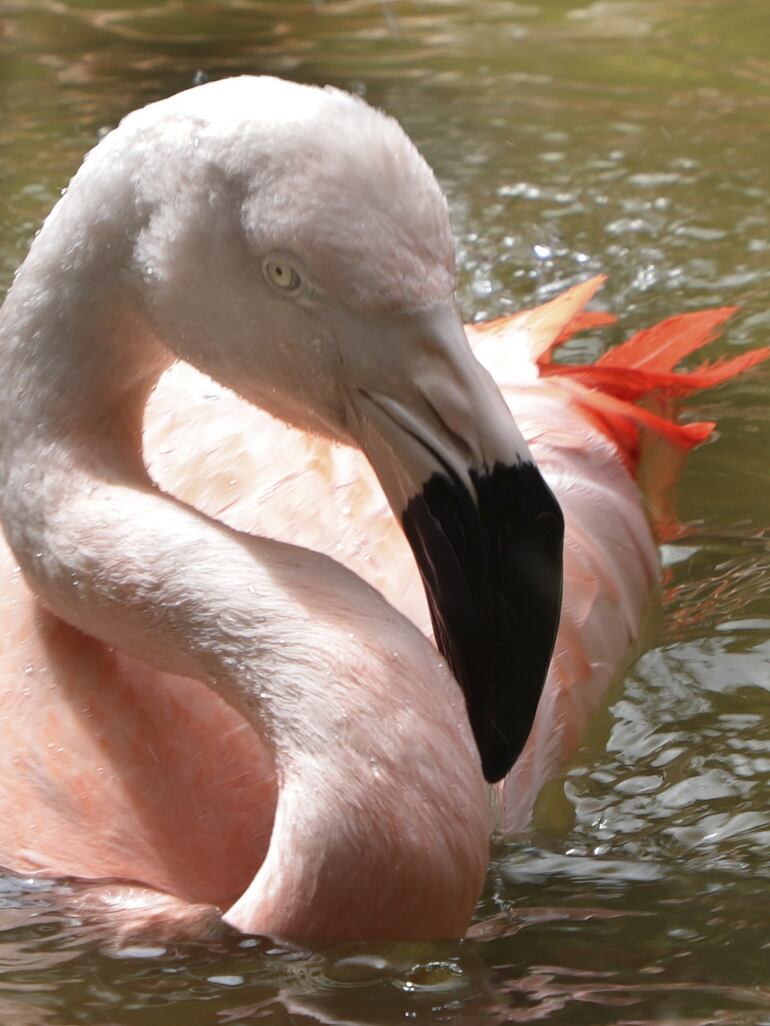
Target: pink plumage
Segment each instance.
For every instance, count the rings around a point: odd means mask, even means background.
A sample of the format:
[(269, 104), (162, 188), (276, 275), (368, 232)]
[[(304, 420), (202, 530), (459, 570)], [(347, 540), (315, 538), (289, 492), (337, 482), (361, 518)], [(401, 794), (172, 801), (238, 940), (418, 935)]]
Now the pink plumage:
[[(268, 851), (276, 805), (276, 782), (269, 756), (246, 722), (211, 691), (195, 681), (169, 676), (106, 648), (42, 610), (4, 546), (0, 550), (0, 599), (7, 628), (0, 638), (0, 864), (25, 873), (135, 882), (95, 888), (93, 896), (118, 922), (142, 924), (149, 932), (177, 927), (203, 931), (246, 891)], [(526, 824), (539, 789), (574, 748), (640, 627), (643, 611), (660, 576), (657, 548), (635, 479), (642, 429), (684, 449), (708, 436), (712, 424), (683, 424), (635, 405), (643, 398), (680, 395), (719, 383), (767, 358), (767, 348), (685, 373), (674, 373), (677, 362), (706, 343), (731, 310), (674, 317), (609, 351), (592, 365), (578, 367), (551, 361), (552, 350), (576, 330), (610, 322), (610, 316), (582, 311), (602, 279), (592, 279), (535, 310), (466, 329), (477, 356), (493, 374), (566, 516), (564, 611), (548, 680), (527, 747), (500, 789), (503, 828), (513, 830)], [(152, 475), (162, 489), (235, 528), (327, 552), (368, 581), (427, 634), (431, 624), (414, 561), (372, 471), (360, 453), (287, 428), (182, 363), (165, 373), (147, 407), (144, 452)], [(430, 713), (418, 707), (403, 720), (415, 746), (430, 743)], [(310, 816), (309, 795), (296, 814)], [(363, 849), (356, 856), (364, 865), (373, 854)], [(415, 821), (417, 835), (431, 823)]]

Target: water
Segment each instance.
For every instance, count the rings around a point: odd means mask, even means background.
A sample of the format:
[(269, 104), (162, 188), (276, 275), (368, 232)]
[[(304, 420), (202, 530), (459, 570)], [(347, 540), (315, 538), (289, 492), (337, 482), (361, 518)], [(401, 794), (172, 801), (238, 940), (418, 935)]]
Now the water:
[[(622, 314), (622, 327), (574, 342), (575, 358), (592, 358), (611, 339), (673, 312), (729, 303), (742, 309), (713, 352), (727, 356), (770, 336), (770, 144), (770, 9), (765, 0), (532, 0), (230, 2), (22, 0), (6, 5), (0, 33), (0, 176), (0, 282), (7, 285), (36, 227), (88, 147), (128, 109), (204, 78), (239, 72), (269, 72), (352, 88), (399, 117), (431, 161), (449, 195), (461, 256), (460, 300), (468, 318), (493, 315), (550, 297), (558, 288), (601, 270), (610, 275), (599, 304)], [(719, 419), (719, 436), (690, 458), (680, 494), (681, 535), (666, 544), (666, 604), (649, 651), (629, 670), (562, 779), (545, 789), (531, 831), (498, 845), (472, 940), (452, 945), (361, 945), (313, 953), (233, 936), (217, 945), (112, 952), (82, 925), (63, 918), (49, 889), (0, 880), (0, 1021), (6, 1026), (101, 1024), (387, 1023), (724, 1024), (770, 1024), (770, 599), (769, 372), (765, 370), (691, 401), (687, 416)]]

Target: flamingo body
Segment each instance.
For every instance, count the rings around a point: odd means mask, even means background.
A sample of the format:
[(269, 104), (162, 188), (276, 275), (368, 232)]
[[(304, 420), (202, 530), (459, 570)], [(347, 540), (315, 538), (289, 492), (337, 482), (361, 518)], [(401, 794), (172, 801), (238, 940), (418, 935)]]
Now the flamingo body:
[[(303, 938), (457, 936), (468, 922), (483, 879), (490, 826), (481, 774), (462, 695), (443, 661), (425, 641), (432, 621), (412, 553), (391, 511), (406, 509), (438, 461), (460, 488), (470, 469), (534, 459), (565, 512), (564, 603), (553, 659), (527, 747), (501, 786), (504, 828), (523, 826), (540, 786), (572, 749), (634, 636), (660, 571), (656, 547), (634, 476), (640, 424), (685, 449), (707, 435), (710, 426), (678, 427), (633, 405), (641, 396), (712, 385), (767, 355), (763, 352), (695, 377), (672, 373), (676, 360), (709, 339), (712, 325), (629, 341), (599, 368), (552, 365), (549, 352), (571, 331), (590, 322), (580, 312), (600, 282), (587, 282), (539, 310), (467, 331), (477, 358), (496, 382), (515, 421), (498, 404), (497, 392), (468, 357), (441, 297), (452, 274), (416, 242), (404, 283), (397, 253), (410, 212), (386, 212), (393, 251), (384, 265), (393, 277), (367, 292), (366, 253), (344, 251), (336, 270), (354, 295), (345, 318), (412, 338), (392, 391), (379, 397), (374, 353), (343, 352), (342, 364), (360, 376), (343, 416), (334, 388), (320, 398), (293, 378), (292, 332), (316, 331), (314, 322), (263, 295), (282, 339), (255, 367), (250, 336), (232, 350), (242, 364), (233, 381), (221, 349), (203, 357), (193, 320), (169, 314), (187, 280), (167, 256), (190, 226), (168, 231), (169, 206), (138, 228), (121, 226), (144, 270), (140, 288), (160, 290), (141, 315), (111, 318), (108, 337), (131, 339), (131, 378), (118, 368), (118, 345), (79, 350), (93, 325), (70, 310), (75, 331), (29, 332), (35, 317), (50, 330), (46, 292), (32, 288), (42, 266), (53, 275), (52, 232), (79, 222), (77, 181), (42, 234), (9, 300), (8, 332), (22, 357), (11, 367), (24, 397), (33, 338), (41, 368), (64, 366), (57, 388), (78, 390), (49, 428), (47, 405), (18, 435), (6, 472), (6, 525), (15, 552), (0, 543), (0, 865), (24, 873), (122, 883), (98, 892), (114, 912), (175, 925), (226, 920), (238, 927)], [(429, 220), (419, 227), (447, 244), (442, 200), (427, 171), (396, 130), (355, 101), (260, 80), (222, 86), (229, 96), (289, 98), (287, 121), (295, 134), (330, 113), (385, 135), (384, 165), (391, 175), (411, 173)], [(158, 121), (182, 138), (188, 104), (205, 128), (217, 87), (205, 87), (205, 101), (170, 101)], [(94, 285), (104, 270), (88, 253), (111, 217), (101, 211), (71, 273)], [(318, 317), (329, 317), (336, 268), (331, 261), (317, 273)], [(301, 248), (301, 226), (268, 220), (256, 227)], [(156, 338), (174, 329), (193, 367), (162, 352)], [(332, 360), (312, 334), (315, 379), (322, 393)], [(281, 248), (260, 265), (276, 290), (287, 273)], [(314, 230), (296, 266), (305, 275), (324, 234)], [(244, 289), (222, 316), (237, 334), (251, 318), (232, 319)], [(129, 118), (124, 134), (156, 124), (145, 114)], [(398, 391), (414, 372), (422, 391), (410, 399)], [(259, 401), (298, 426), (289, 428), (253, 405)], [(393, 447), (404, 446), (406, 476), (392, 464)], [(548, 490), (528, 498), (552, 515)], [(368, 459), (318, 432), (365, 447)], [(204, 368), (240, 390), (245, 399), (205, 376)], [(151, 211), (162, 186), (140, 193)], [(277, 385), (264, 388), (265, 360)], [(351, 329), (334, 320), (337, 341)], [(547, 539), (539, 567), (551, 566)], [(262, 190), (276, 200), (267, 171)]]

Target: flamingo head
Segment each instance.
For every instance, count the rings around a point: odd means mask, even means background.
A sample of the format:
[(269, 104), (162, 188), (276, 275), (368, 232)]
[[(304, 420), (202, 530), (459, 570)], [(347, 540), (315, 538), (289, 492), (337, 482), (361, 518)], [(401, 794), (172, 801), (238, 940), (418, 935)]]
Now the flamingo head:
[(506, 775), (528, 737), (550, 659), (560, 610), (563, 520), (558, 505), (535, 465), (496, 385), (472, 355), (454, 304), (454, 251), (446, 201), (430, 169), (396, 122), (348, 94), (269, 79), (235, 79), (200, 87), (132, 114), (116, 137), (114, 158), (153, 167), (134, 206), (143, 218), (132, 257), (149, 319), (176, 353), (287, 422), (359, 447), (367, 454), (412, 547), (424, 581), (438, 643), (462, 687), (487, 780)]

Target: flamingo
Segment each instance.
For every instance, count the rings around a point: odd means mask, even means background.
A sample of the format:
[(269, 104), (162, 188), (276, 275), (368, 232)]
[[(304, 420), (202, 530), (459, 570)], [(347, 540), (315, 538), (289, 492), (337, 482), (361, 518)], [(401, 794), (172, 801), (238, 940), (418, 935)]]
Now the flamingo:
[(454, 256), (445, 200), (427, 164), (394, 121), (341, 91), (248, 76), (207, 84), (133, 112), (90, 153), (34, 241), (0, 312), (4, 390), (0, 402), (0, 511), (7, 545), (0, 544), (0, 865), (20, 873), (87, 881), (83, 900), (122, 929), (203, 935), (223, 925), (299, 940), (450, 938), (463, 935), (484, 882), (491, 826), (486, 781), (498, 787), (505, 829), (524, 823), (540, 785), (572, 747), (634, 635), (661, 568), (635, 476), (642, 427), (683, 450), (707, 437), (713, 424), (682, 425), (635, 405), (643, 396), (678, 395), (717, 383), (765, 358), (765, 349), (681, 375), (675, 363), (710, 339), (729, 310), (686, 315), (634, 337), (587, 368), (552, 362), (551, 353), (571, 332), (609, 319), (581, 311), (601, 281), (586, 282), (539, 309), (464, 331), (453, 304)]

